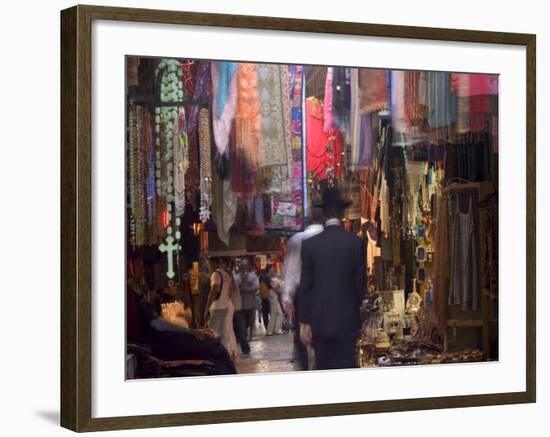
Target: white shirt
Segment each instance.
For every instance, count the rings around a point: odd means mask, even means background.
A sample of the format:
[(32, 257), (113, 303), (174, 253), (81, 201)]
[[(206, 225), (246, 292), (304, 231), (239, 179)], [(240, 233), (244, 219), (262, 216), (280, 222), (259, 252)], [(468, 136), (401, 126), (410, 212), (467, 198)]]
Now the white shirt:
[(290, 238), (287, 242), (287, 246), (284, 260), (283, 271), (284, 284), (282, 290), (282, 300), (286, 303), (291, 303), (299, 285), (301, 273), (301, 247), (303, 241), (315, 235), (320, 234), (324, 229), (322, 224), (311, 224), (302, 232), (297, 233)]
[(332, 219), (328, 219), (325, 223), (325, 227), (332, 226), (341, 226), (341, 223), (340, 219), (336, 218), (330, 218)]

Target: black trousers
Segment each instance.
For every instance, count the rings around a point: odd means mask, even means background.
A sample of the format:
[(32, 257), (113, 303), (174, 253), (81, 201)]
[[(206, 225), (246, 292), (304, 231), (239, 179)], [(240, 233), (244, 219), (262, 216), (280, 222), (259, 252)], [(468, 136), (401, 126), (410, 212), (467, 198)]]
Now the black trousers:
[(199, 288), (199, 305), (198, 326), (202, 328), (205, 324), (204, 316), (208, 297), (210, 290), (210, 283), (200, 283)]
[(265, 328), (267, 330), (268, 325), (269, 321), (270, 309), (270, 303), (269, 299), (264, 299), (263, 297), (261, 302), (262, 310), (262, 317)]
[(246, 338), (250, 340), (251, 340), (254, 332), (255, 320), (256, 309), (254, 308), (250, 308), (252, 309), (242, 309), (243, 316), (245, 329)]
[(240, 346), (243, 353), (247, 354), (250, 352), (250, 348), (247, 335), (246, 328), (245, 314), (243, 310), (240, 310), (234, 313), (234, 329), (237, 340)]
[(313, 343), (315, 354), (316, 370), (353, 368), (357, 367), (356, 360), (356, 347), (357, 337), (331, 338), (316, 337), (315, 333), (313, 333)]
[(299, 370), (309, 370), (308, 359), (308, 354), (306, 346), (301, 342), (300, 337), (300, 333), (298, 317), (299, 311), (300, 300), (297, 292), (296, 291), (293, 302), (294, 310), (293, 327), (294, 331), (293, 335), (294, 347), (294, 358), (296, 363)]

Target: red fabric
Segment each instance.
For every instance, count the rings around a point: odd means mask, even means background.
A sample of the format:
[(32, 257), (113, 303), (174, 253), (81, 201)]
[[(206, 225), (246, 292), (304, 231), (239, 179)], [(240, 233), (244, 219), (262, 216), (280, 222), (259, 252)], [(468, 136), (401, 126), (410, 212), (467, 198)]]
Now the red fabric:
[[(323, 129), (324, 120), (323, 115), (323, 105), (318, 99), (312, 98), (306, 100), (306, 137), (307, 159), (307, 171), (313, 173), (315, 177), (321, 180), (328, 179), (327, 169), (332, 165), (335, 170), (335, 176), (339, 176), (343, 174), (344, 165), (343, 152), (344, 150), (341, 133), (338, 129), (333, 129), (325, 133)], [(332, 144), (333, 153), (327, 152), (327, 144)]]

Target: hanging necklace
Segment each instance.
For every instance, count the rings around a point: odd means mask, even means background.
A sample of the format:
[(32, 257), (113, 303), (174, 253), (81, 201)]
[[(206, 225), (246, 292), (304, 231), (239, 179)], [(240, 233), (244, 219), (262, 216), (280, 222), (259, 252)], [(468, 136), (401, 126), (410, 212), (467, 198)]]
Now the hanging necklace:
[(131, 242), (132, 246), (136, 246), (135, 208), (136, 210), (136, 151), (137, 147), (136, 116), (136, 111), (135, 106), (132, 106), (129, 113), (128, 126), (128, 189), (130, 213), (130, 228)]
[(136, 225), (136, 245), (144, 245), (146, 237), (146, 226), (147, 222), (146, 205), (146, 175), (147, 171), (146, 167), (147, 163), (146, 158), (146, 143), (144, 127), (144, 109), (140, 106), (136, 106), (136, 136), (137, 138), (135, 160), (136, 160), (135, 177), (135, 192), (134, 214)]
[[(165, 229), (165, 244), (159, 245), (159, 250), (167, 255), (167, 277), (171, 279), (175, 276), (173, 258), (174, 250), (176, 254), (176, 260), (178, 255), (180, 234), (179, 227), (181, 218), (175, 217), (172, 213), (176, 197), (174, 187), (174, 143), (178, 136), (179, 130), (179, 113), (177, 103), (183, 96), (183, 84), (181, 78), (181, 65), (179, 61), (171, 59), (163, 59), (156, 71), (156, 75), (161, 74), (160, 102), (166, 104), (155, 110), (156, 116), (156, 143), (157, 147), (156, 156), (156, 167), (157, 195), (165, 197), (166, 207), (158, 217)], [(177, 228), (175, 241), (173, 235), (173, 223)], [(178, 155), (181, 159), (180, 150), (183, 154), (183, 149), (176, 147)], [(168, 105), (173, 101), (174, 105)]]
[(209, 115), (208, 109), (204, 108), (200, 110), (199, 117), (199, 136), (200, 158), (200, 194), (201, 198), (200, 203), (199, 217), (203, 223), (209, 220), (211, 214), (210, 210), (212, 202), (211, 184), (212, 180), (211, 155), (211, 141)]
[(184, 214), (186, 200), (185, 197), (185, 175), (189, 167), (189, 150), (188, 137), (185, 128), (186, 123), (184, 107), (180, 107), (178, 120), (179, 124), (179, 130), (178, 135), (174, 137), (174, 195), (175, 211), (176, 217), (180, 217)]

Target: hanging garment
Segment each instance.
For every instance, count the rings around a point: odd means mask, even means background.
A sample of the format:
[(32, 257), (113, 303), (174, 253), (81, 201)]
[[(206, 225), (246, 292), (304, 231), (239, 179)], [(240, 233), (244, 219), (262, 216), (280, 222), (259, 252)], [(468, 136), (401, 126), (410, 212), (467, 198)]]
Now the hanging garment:
[(456, 133), (465, 133), (470, 131), (470, 74), (452, 73), (451, 76), (451, 88), (456, 91), (457, 99), (457, 118)]
[(262, 126), (261, 105), (258, 85), (257, 64), (240, 63), (238, 67), (237, 78), (237, 107), (235, 116), (236, 120), (236, 141), (251, 169), (254, 173), (258, 168), (259, 162), (259, 149), (262, 133)]
[(351, 69), (343, 67), (333, 67), (332, 88), (332, 103), (334, 115), (334, 121), (335, 125), (343, 133), (345, 138), (349, 138), (350, 99), (350, 91)]
[(304, 114), (303, 107), (304, 81), (303, 66), (290, 65), (288, 68), (288, 91), (290, 111), (289, 119), (290, 127), (290, 150), (288, 154), (289, 178), (286, 182), (288, 183), (289, 189), (284, 188), (285, 197), (294, 204), (299, 212), (293, 217), (295, 230), (301, 230), (303, 222), (303, 182), (305, 177), (303, 166), (303, 153), (304, 155), (302, 135), (304, 134), (302, 130), (304, 124), (303, 119)]
[(473, 204), (473, 195), (469, 196), (468, 212), (464, 213), (460, 210), (460, 197), (456, 195), (451, 195), (451, 259), (450, 284), (448, 300), (448, 305), (461, 305), (463, 310), (477, 310), (478, 306), (478, 267), (479, 261), (477, 251), (477, 242), (475, 232)]
[[(254, 189), (256, 173), (252, 172), (242, 150), (237, 144), (236, 139), (235, 128), (232, 128), (229, 140), (229, 161), (231, 164), (231, 169), (230, 174), (232, 190), (245, 198), (254, 193)], [(234, 121), (234, 127), (236, 124)]]
[(428, 122), (430, 129), (430, 135), (432, 141), (444, 140), (448, 137), (456, 120), (457, 103), (456, 98), (456, 94), (451, 88), (451, 78), (450, 73), (444, 72), (428, 72), (428, 83), (429, 111)]
[(360, 90), (360, 112), (372, 112), (389, 108), (387, 70), (362, 68), (363, 69), (358, 69), (358, 78)]
[(272, 64), (257, 64), (256, 68), (258, 93), (260, 102), (261, 124), (261, 139), (259, 145), (259, 165), (262, 167), (278, 165), (287, 165), (287, 142), (285, 130), (283, 96), (286, 100), (288, 96), (283, 94), (283, 84), (281, 80), (281, 66)]
[(286, 154), (286, 168), (281, 168), (281, 172), (286, 175), (286, 179), (282, 181), (283, 187), (283, 191), (290, 192), (290, 188), (291, 184), (290, 179), (293, 172), (292, 145), (292, 116), (291, 112), (292, 104), (292, 100), (290, 76), (290, 70), (288, 65), (280, 65), (281, 84), (282, 106), (283, 115), (284, 138)]
[(325, 81), (324, 104), (324, 119), (323, 132), (328, 133), (334, 129), (334, 123), (333, 100), (333, 67), (328, 67)]
[(361, 217), (366, 220), (373, 221), (375, 220), (375, 214), (378, 203), (378, 198), (375, 193), (377, 171), (373, 168), (367, 167), (359, 171), (359, 178), (361, 202)]
[(351, 169), (363, 168), (372, 165), (372, 162), (375, 144), (375, 134), (373, 130), (372, 115), (371, 113), (366, 113), (361, 115), (360, 139), (359, 146), (360, 148), (357, 157), (358, 161), (351, 164)]
[(493, 180), (495, 178), (492, 161), (494, 159), (490, 142), (491, 133), (476, 134), (478, 137), (476, 141), (472, 141), (470, 136), (465, 136), (456, 144), (447, 144), (445, 152), (445, 176), (448, 180), (453, 177), (459, 177), (467, 180), (471, 182)]
[(288, 157), (289, 158), (290, 172), (295, 180), (301, 181), (303, 177), (302, 164), (302, 137), (303, 101), (302, 97), (303, 91), (303, 66), (288, 66), (289, 76), (290, 117), (291, 135), (291, 152)]
[(215, 110), (217, 119), (221, 117), (229, 100), (231, 93), (230, 85), (239, 64), (232, 62), (220, 62), (215, 64), (217, 64), (217, 68), (219, 81), (217, 85), (217, 92), (215, 104)]
[(224, 64), (233, 64), (222, 62), (211, 62), (211, 74), (214, 112), (213, 123), (214, 138), (217, 150), (220, 155), (227, 153), (228, 142), (236, 109), (237, 101), (237, 75), (235, 69), (230, 65), (228, 66)]
[(403, 146), (407, 145), (410, 125), (405, 108), (405, 72), (400, 70), (391, 70), (391, 108), (392, 126), (394, 133), (394, 139), (393, 144)]
[(218, 171), (212, 171), (212, 217), (216, 225), (218, 238), (228, 247), (230, 240), (229, 231), (235, 221), (237, 209), (237, 197), (231, 188), (231, 181), (222, 179)]
[(341, 176), (343, 173), (343, 145), (340, 131), (336, 129), (328, 133), (323, 132), (323, 105), (317, 98), (308, 98), (306, 101), (306, 125), (307, 171), (313, 173), (316, 178), (323, 180)]
[(406, 71), (404, 85), (405, 90), (404, 94), (405, 114), (406, 118), (411, 130), (411, 137), (414, 141), (425, 137), (428, 126), (427, 116), (428, 112), (428, 106), (426, 100), (426, 89), (427, 77), (425, 72), (415, 71)]
[(361, 108), (361, 93), (359, 85), (359, 69), (353, 68), (355, 69), (351, 69), (350, 86), (350, 129), (349, 136), (351, 148), (350, 161), (350, 167), (359, 161), (360, 140), (361, 124), (360, 126)]
[(449, 284), (450, 266), (449, 260), (450, 260), (449, 222), (450, 214), (448, 207), (448, 200), (447, 196), (441, 196), (436, 217), (436, 229), (434, 254), (433, 287), (433, 305), (441, 333), (445, 329), (446, 319)]

